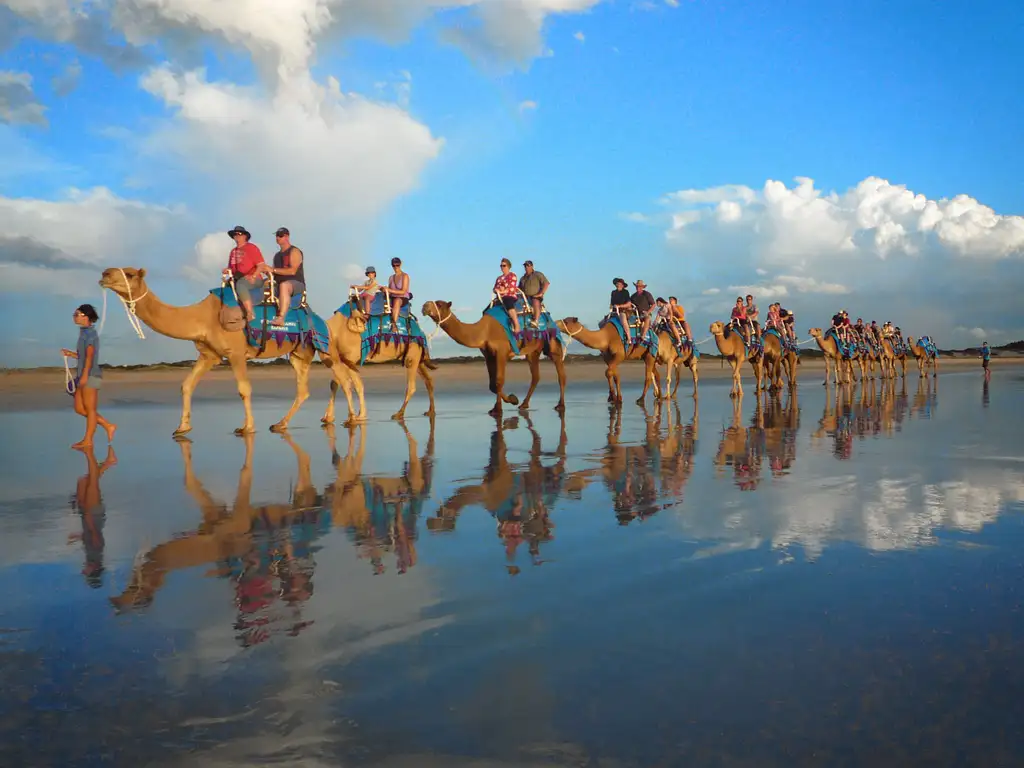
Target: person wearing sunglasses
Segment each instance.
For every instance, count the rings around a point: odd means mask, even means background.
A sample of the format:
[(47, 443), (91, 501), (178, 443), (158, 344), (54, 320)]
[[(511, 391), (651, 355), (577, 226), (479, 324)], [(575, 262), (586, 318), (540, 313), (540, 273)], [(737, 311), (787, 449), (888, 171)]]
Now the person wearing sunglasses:
[(94, 325), (98, 320), (98, 314), (92, 304), (83, 304), (77, 308), (73, 314), (74, 323), (80, 327), (76, 352), (67, 349), (61, 350), (65, 356), (77, 360), (76, 383), (74, 394), (74, 412), (86, 418), (86, 431), (82, 440), (71, 446), (76, 449), (84, 449), (92, 446), (97, 426), (101, 426), (107, 434), (108, 442), (112, 442), (117, 426), (104, 418), (98, 411), (98, 392), (102, 384), (102, 373), (99, 361), (99, 335)]
[(515, 273), (511, 271), (511, 263), (509, 259), (503, 258), (500, 263), (501, 274), (496, 279), (493, 289), (510, 317), (513, 334), (519, 334), (519, 326), (516, 308), (519, 296), (519, 286), (518, 279)]

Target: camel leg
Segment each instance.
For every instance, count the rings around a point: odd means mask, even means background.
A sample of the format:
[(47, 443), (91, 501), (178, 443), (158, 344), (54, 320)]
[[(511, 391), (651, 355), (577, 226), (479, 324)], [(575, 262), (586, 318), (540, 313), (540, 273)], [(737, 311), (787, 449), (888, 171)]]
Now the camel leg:
[(823, 383), (824, 386), (827, 386), (829, 381), (829, 376), (831, 359), (827, 353), (824, 357), (825, 377)]
[(646, 354), (645, 367), (644, 385), (642, 393), (636, 402), (639, 406), (645, 404), (646, 395), (650, 387), (652, 379), (655, 383), (656, 400), (660, 391), (660, 377), (655, 359), (651, 354)]
[(238, 355), (228, 359), (235, 378), (238, 392), (243, 402), (245, 419), (242, 427), (235, 430), (236, 435), (252, 434), (255, 430), (254, 418), (252, 412), (251, 401), (252, 387), (247, 374), (247, 359), (242, 355)]
[[(661, 399), (665, 400), (669, 400), (673, 397), (674, 393), (672, 386), (673, 384), (673, 372), (677, 365), (679, 358), (666, 364), (666, 377), (664, 393)], [(676, 388), (678, 385), (678, 374), (676, 377)]]
[(564, 394), (565, 394), (566, 378), (562, 349), (560, 345), (556, 347), (551, 347), (549, 356), (556, 370), (556, 376), (558, 381), (560, 393), (559, 400), (554, 408), (559, 414), (564, 413), (565, 409)]
[(733, 380), (733, 386), (731, 392), (731, 397), (738, 397), (742, 396), (741, 369), (743, 360), (737, 357), (737, 358), (730, 360), (733, 370), (732, 376)]
[(296, 396), (290, 409), (281, 421), (269, 427), (272, 432), (282, 432), (286, 430), (290, 421), (301, 406), (309, 397), (308, 377), (312, 359), (298, 356), (293, 352), (289, 357), (289, 361), (296, 375)]
[(540, 379), (540, 358), (541, 352), (539, 349), (527, 355), (527, 361), (529, 366), (531, 379), (529, 387), (526, 396), (519, 406), (519, 411), (525, 411), (529, 409), (530, 401)]
[(937, 356), (932, 359), (932, 372), (933, 378), (937, 377), (938, 363)]
[(698, 370), (698, 362), (696, 358), (691, 358), (690, 366), (693, 383), (693, 392), (692, 396), (695, 400), (698, 396), (698, 383), (699, 379)]
[(423, 415), (431, 417), (436, 416), (434, 396), (434, 386), (430, 369), (421, 361), (418, 370), (422, 379), (429, 398), (429, 409)]
[(616, 384), (617, 377), (612, 364), (608, 364), (606, 368), (606, 377), (609, 388), (608, 403), (617, 403)]
[(363, 384), (360, 376), (353, 366), (346, 372), (355, 388), (358, 401), (358, 412), (353, 415), (351, 411), (351, 402), (349, 419), (345, 422), (344, 426), (349, 427), (366, 422), (365, 396)]
[(491, 416), (501, 417), (503, 402), (512, 405), (518, 405), (518, 398), (513, 394), (506, 395), (503, 390), (505, 377), (505, 371), (508, 357), (505, 352), (496, 353), (492, 351), (491, 356), (492, 360), (488, 362), (488, 368), (491, 375), (491, 391), (497, 396), (495, 405), (489, 412)]
[(333, 425), (335, 418), (335, 403), (337, 391), (341, 386), (347, 400), (349, 417), (351, 419), (353, 411), (352, 386), (347, 372), (342, 364), (338, 363), (331, 366), (332, 380), (330, 386), (330, 395), (326, 411), (321, 421), (324, 426)]
[(400, 420), (404, 419), (405, 411), (410, 400), (416, 389), (415, 383), (419, 361), (411, 355), (407, 354), (404, 364), (406, 375), (406, 388), (404, 400), (401, 407), (396, 413), (391, 416), (392, 420)]
[(186, 377), (181, 386), (182, 400), (182, 409), (181, 420), (178, 427), (174, 430), (173, 435), (183, 435), (191, 431), (191, 412), (192, 394), (200, 378), (221, 361), (221, 357), (215, 353), (199, 348), (200, 356), (194, 364), (190, 372)]

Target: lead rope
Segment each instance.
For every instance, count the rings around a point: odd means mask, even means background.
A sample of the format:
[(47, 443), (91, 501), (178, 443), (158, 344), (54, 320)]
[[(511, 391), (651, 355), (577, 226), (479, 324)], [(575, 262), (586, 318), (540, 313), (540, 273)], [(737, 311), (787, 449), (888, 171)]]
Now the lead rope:
[[(441, 333), (443, 324), (451, 318), (453, 315), (449, 310), (449, 314), (444, 318), (437, 321), (435, 330), (428, 334), (426, 337), (429, 343)], [(439, 309), (435, 301), (430, 301), (429, 303), (433, 304), (435, 308), (435, 313), (440, 317)]]
[(65, 371), (65, 386), (66, 392), (70, 395), (74, 395), (77, 389), (77, 383), (74, 376), (72, 374), (70, 369), (68, 356), (62, 355)]
[(127, 300), (119, 294), (117, 294), (125, 308), (126, 314), (131, 325), (140, 339), (145, 339), (141, 321), (136, 314), (136, 304), (148, 295), (148, 288), (142, 296), (133, 299), (130, 283), (123, 269), (119, 269), (125, 284), (128, 295)]

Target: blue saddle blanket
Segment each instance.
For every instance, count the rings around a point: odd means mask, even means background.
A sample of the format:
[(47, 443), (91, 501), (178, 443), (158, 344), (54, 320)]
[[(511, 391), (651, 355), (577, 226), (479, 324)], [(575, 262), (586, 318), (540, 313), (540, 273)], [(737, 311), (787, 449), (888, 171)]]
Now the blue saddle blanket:
[[(749, 357), (753, 354), (763, 354), (763, 338), (754, 335), (752, 332), (749, 341), (744, 340), (747, 356)], [(742, 334), (732, 329), (730, 325), (726, 325), (725, 329), (724, 338), (727, 339), (734, 333), (738, 333), (742, 339)]]
[(937, 347), (933, 340), (928, 336), (923, 336), (918, 339), (918, 345), (925, 350), (927, 354), (937, 357), (939, 355)]
[(483, 316), (490, 316), (502, 326), (511, 345), (513, 350), (519, 350), (523, 345), (535, 341), (543, 341), (546, 349), (551, 340), (557, 340), (562, 345), (562, 336), (556, 322), (549, 312), (542, 312), (537, 329), (531, 326), (532, 314), (518, 313), (520, 329), (517, 335), (512, 332), (511, 319), (504, 306), (490, 306), (484, 310)]
[(857, 346), (855, 342), (847, 343), (842, 341), (839, 337), (834, 327), (827, 329), (824, 338), (826, 340), (832, 337), (840, 354), (845, 359), (851, 359), (857, 351)]
[[(417, 319), (411, 312), (407, 303), (401, 311), (396, 324), (393, 328), (390, 315), (371, 315), (366, 321), (366, 327), (361, 334), (360, 366), (379, 351), (382, 344), (407, 345), (415, 344), (425, 348), (427, 341), (426, 336)], [(349, 301), (336, 310), (346, 317), (351, 317), (354, 305)]]
[(631, 344), (627, 339), (627, 334), (619, 314), (612, 314), (607, 316), (600, 322), (598, 327), (601, 328), (610, 323), (617, 331), (627, 353), (637, 345), (642, 344), (652, 355), (656, 355), (658, 351), (658, 339), (656, 331), (651, 327), (641, 340), (640, 337), (640, 328), (634, 328), (630, 329)]
[(679, 342), (676, 342), (673, 336), (674, 345), (678, 354), (682, 357), (688, 356), (691, 352), (694, 360), (699, 360), (700, 356), (699, 349), (693, 344), (692, 340), (685, 336), (681, 336)]
[(788, 335), (789, 334), (784, 335), (774, 328), (764, 329), (763, 336), (773, 335), (778, 338), (784, 352), (791, 352), (799, 356), (799, 349), (796, 344)]
[[(273, 326), (269, 323), (277, 314), (276, 306), (261, 304), (254, 307), (254, 317), (249, 320), (245, 329), (246, 335), (249, 345), (258, 348), (271, 341), (281, 344), (298, 342), (311, 346), (318, 351), (324, 353), (329, 352), (330, 337), (326, 322), (307, 307), (302, 307), (302, 296), (292, 296), (291, 306), (285, 315), (285, 323), (281, 326)], [(218, 297), (225, 306), (239, 306), (235, 293), (226, 286), (210, 290), (210, 293)]]

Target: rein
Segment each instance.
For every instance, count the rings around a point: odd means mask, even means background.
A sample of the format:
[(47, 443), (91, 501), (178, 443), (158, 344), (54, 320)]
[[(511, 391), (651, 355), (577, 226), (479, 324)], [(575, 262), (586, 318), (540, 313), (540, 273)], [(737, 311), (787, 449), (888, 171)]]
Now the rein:
[[(450, 310), (448, 314), (445, 318), (435, 321), (437, 326), (435, 330), (429, 334), (427, 334), (427, 338), (428, 342), (431, 341), (439, 335), (442, 329), (443, 324), (449, 320), (454, 315)], [(437, 305), (435, 301), (431, 300), (429, 303), (434, 305), (435, 313), (440, 317), (439, 307)]]
[(136, 311), (136, 307), (137, 303), (146, 297), (149, 293), (148, 289), (140, 296), (136, 298), (132, 296), (131, 286), (123, 269), (119, 269), (125, 284), (128, 295), (127, 300), (118, 293), (117, 295), (124, 306), (130, 323), (133, 328), (140, 339), (145, 339), (141, 321), (137, 316)]

